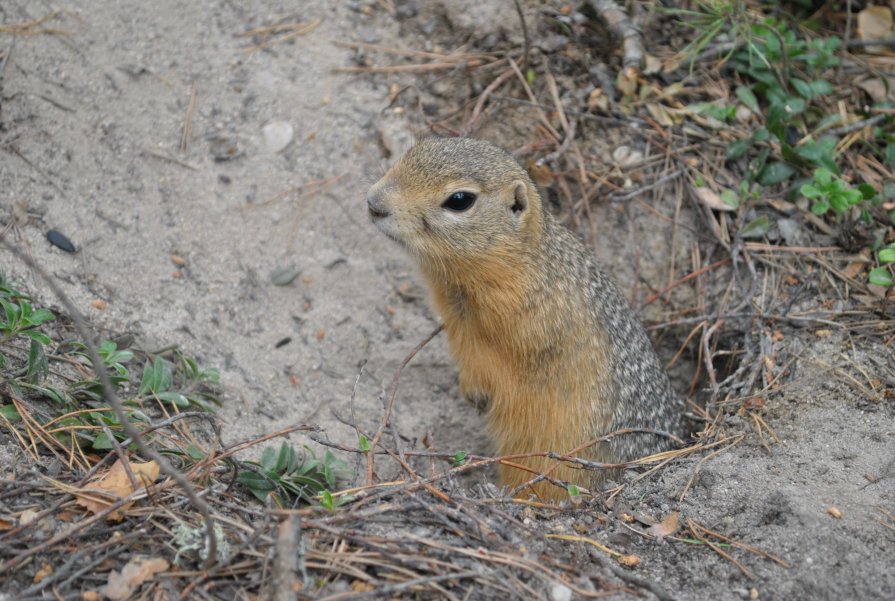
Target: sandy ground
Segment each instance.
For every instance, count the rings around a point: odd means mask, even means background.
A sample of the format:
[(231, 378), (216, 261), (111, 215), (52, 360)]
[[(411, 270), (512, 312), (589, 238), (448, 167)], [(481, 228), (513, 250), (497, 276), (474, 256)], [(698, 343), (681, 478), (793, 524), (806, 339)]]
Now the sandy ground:
[[(61, 10), (48, 24), (66, 35), (19, 36), (2, 77), (0, 116), (0, 217), (6, 223), (18, 220), (11, 237), (57, 277), (78, 307), (106, 334), (130, 332), (147, 351), (175, 343), (205, 365), (220, 367), (226, 390), (221, 414), (228, 443), (301, 422), (319, 424), (330, 438), (353, 444), (357, 436), (349, 421), (371, 432), (380, 418), (383, 393), (398, 362), (438, 324), (408, 258), (367, 223), (363, 202), (365, 190), (389, 165), (378, 138), (383, 131), (399, 153), (413, 138), (406, 116), (389, 108), (387, 79), (339, 75), (333, 69), (350, 64), (351, 50), (332, 44), (338, 39), (414, 47), (404, 36), (426, 27), (348, 2), (123, 1), (82, 3), (8, 0), (0, 5), (0, 22), (22, 22)], [(766, 450), (748, 423), (733, 415), (725, 426), (745, 436), (740, 444), (700, 464), (696, 458), (629, 487), (616, 506), (661, 517), (676, 509), (708, 527), (783, 557), (792, 568), (736, 552), (756, 574), (754, 579), (703, 547), (645, 540), (630, 533), (617, 519), (594, 527), (593, 535), (646, 558), (638, 573), (679, 599), (739, 599), (755, 591), (760, 599), (895, 599), (895, 534), (880, 510), (895, 511), (895, 409), (891, 400), (871, 400), (828, 374), (831, 365), (848, 372), (890, 373), (894, 367), (888, 349), (839, 337), (822, 345), (790, 346), (804, 334), (795, 331), (779, 350), (797, 358), (795, 383), (774, 398), (765, 418), (783, 441)], [(460, 399), (444, 339), (435, 339), (403, 374), (397, 417), (399, 429), (414, 445), (425, 436), (436, 449), (489, 452), (485, 429), (475, 409)], [(280, 21), (316, 21), (320, 26), (294, 40), (252, 52), (253, 40), (238, 33)], [(2, 250), (0, 269), (54, 306), (46, 286)], [(270, 123), (288, 123), (295, 133), (286, 148), (275, 152), (263, 132)], [(70, 255), (50, 245), (44, 235), (51, 228), (65, 233), (79, 250)], [(271, 273), (289, 267), (298, 275), (289, 285), (274, 285)], [(606, 260), (634, 252), (600, 249)], [(190, 136), (182, 138), (186, 114), (192, 113)], [(827, 513), (833, 505), (843, 512), (840, 520)], [(651, 252), (640, 255), (649, 274)], [(683, 504), (677, 498), (691, 484)]]

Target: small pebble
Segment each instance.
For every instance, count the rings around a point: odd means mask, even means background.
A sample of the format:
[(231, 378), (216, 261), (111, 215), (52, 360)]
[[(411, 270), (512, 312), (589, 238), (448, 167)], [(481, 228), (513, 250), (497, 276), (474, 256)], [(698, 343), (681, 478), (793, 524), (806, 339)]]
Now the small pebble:
[(277, 153), (282, 151), (291, 143), (294, 133), (293, 127), (288, 122), (270, 122), (262, 128), (262, 132), (265, 148), (272, 153)]
[(277, 286), (285, 286), (291, 283), (302, 271), (294, 265), (287, 265), (289, 266), (279, 267), (273, 270), (270, 275), (270, 279), (273, 284)]
[(549, 597), (551, 601), (570, 601), (572, 597), (572, 592), (570, 588), (560, 583), (556, 583), (550, 586)]
[(367, 26), (362, 26), (357, 28), (357, 32), (362, 41), (369, 44), (375, 44), (381, 41), (381, 36), (374, 28)]
[(543, 51), (547, 53), (553, 53), (565, 47), (569, 43), (569, 39), (565, 36), (556, 34), (558, 35), (554, 35), (548, 36), (537, 41), (536, 46)]
[(48, 241), (53, 245), (68, 253), (76, 253), (76, 248), (69, 238), (57, 230), (49, 230), (46, 234)]

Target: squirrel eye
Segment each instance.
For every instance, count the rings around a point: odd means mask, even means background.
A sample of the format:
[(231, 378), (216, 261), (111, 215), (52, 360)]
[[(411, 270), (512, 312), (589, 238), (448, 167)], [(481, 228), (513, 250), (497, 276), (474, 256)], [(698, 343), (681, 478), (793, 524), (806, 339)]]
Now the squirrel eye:
[(454, 193), (443, 202), (441, 206), (446, 209), (457, 212), (467, 211), (475, 202), (477, 198), (476, 195), (470, 192), (459, 191)]

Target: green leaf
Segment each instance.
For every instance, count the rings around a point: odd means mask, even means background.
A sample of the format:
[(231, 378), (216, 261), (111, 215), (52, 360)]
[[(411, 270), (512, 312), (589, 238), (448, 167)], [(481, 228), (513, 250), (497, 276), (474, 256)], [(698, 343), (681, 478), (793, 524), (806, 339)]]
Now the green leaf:
[(861, 193), (864, 200), (870, 200), (874, 199), (877, 195), (877, 190), (870, 184), (865, 182), (858, 185), (858, 189)]
[(849, 205), (854, 205), (860, 203), (863, 199), (863, 195), (860, 189), (852, 188), (845, 191), (844, 195)]
[(797, 93), (807, 99), (810, 99), (812, 96), (812, 89), (809, 83), (803, 80), (796, 78), (791, 78), (790, 83)]
[(767, 216), (760, 216), (745, 226), (741, 232), (742, 237), (747, 238), (759, 238), (764, 236), (769, 230), (770, 226), (769, 221)]
[(879, 267), (871, 270), (869, 274), (869, 283), (880, 286), (889, 287), (893, 285), (893, 278), (887, 267)]
[(277, 456), (275, 471), (281, 473), (289, 471), (289, 467), (294, 467), (295, 459), (295, 451), (292, 446), (285, 442), (281, 443)]
[(182, 394), (182, 393), (174, 391), (168, 391), (164, 392), (160, 392), (156, 394), (157, 398), (163, 401), (172, 403), (178, 407), (183, 408), (189, 407), (190, 403), (187, 397)]
[(574, 484), (569, 484), (567, 487), (567, 491), (570, 497), (574, 499), (580, 497), (581, 495), (580, 489)]
[(46, 376), (49, 370), (48, 365), (48, 360), (43, 348), (43, 344), (36, 340), (32, 340), (30, 345), (26, 375), (26, 380), (30, 383), (35, 384)]
[(757, 142), (766, 141), (770, 138), (770, 133), (767, 128), (762, 127), (757, 129), (753, 132), (752, 139)]
[(895, 248), (888, 247), (881, 249), (878, 253), (878, 258), (880, 262), (886, 264), (895, 262)]
[(830, 205), (836, 214), (840, 214), (847, 210), (848, 206), (849, 206), (848, 201), (845, 195), (839, 193), (830, 195), (829, 200)]
[(453, 466), (457, 467), (464, 464), (468, 456), (468, 453), (464, 451), (459, 451), (454, 454), (452, 462)]
[(830, 207), (828, 200), (824, 199), (819, 199), (813, 204), (811, 208), (811, 212), (816, 215), (821, 216), (825, 215), (829, 211)]
[(825, 193), (819, 189), (811, 184), (803, 184), (800, 189), (800, 193), (805, 197), (810, 199), (822, 197)]
[(158, 393), (169, 390), (173, 381), (173, 376), (170, 364), (160, 356), (156, 356), (151, 363), (147, 362), (144, 368), (140, 387), (138, 391), (139, 394)]
[(21, 417), (16, 408), (13, 404), (6, 405), (0, 406), (0, 414), (7, 420), (12, 423), (15, 423), (21, 420)]
[(751, 88), (746, 86), (738, 86), (735, 91), (737, 98), (748, 108), (755, 113), (759, 113), (760, 110), (757, 98)]
[(47, 335), (37, 330), (25, 330), (20, 333), (43, 345), (49, 345), (52, 341)]
[(335, 503), (334, 499), (332, 495), (329, 491), (325, 490), (321, 494), (321, 499), (320, 504), (325, 508), (331, 511), (333, 511), (335, 507)]
[(795, 153), (800, 157), (821, 167), (829, 169), (832, 173), (839, 174), (839, 169), (835, 162), (835, 151), (836, 139), (831, 137), (825, 137), (819, 140), (812, 140), (795, 149)]
[(45, 308), (39, 308), (30, 315), (29, 320), (32, 325), (39, 325), (44, 323), (55, 319), (54, 313)]
[(2, 325), (5, 330), (10, 331), (16, 328), (20, 319), (21, 311), (20, 307), (14, 303), (8, 301), (4, 299), (0, 299), (0, 304), (2, 304), (6, 318), (6, 323)]
[(362, 452), (366, 453), (370, 451), (370, 443), (365, 435), (361, 434), (359, 437), (359, 447)]
[(273, 447), (267, 447), (263, 450), (260, 463), (263, 468), (268, 471), (274, 471), (277, 463), (277, 450)]
[(781, 183), (785, 181), (795, 173), (795, 169), (785, 163), (779, 162), (774, 162), (766, 165), (759, 175), (759, 182), (763, 185), (773, 185)]
[(199, 448), (194, 445), (189, 445), (186, 449), (186, 454), (192, 459), (196, 461), (200, 461), (206, 457), (206, 454)]
[(833, 87), (831, 83), (825, 80), (816, 80), (810, 83), (811, 93), (812, 97), (820, 95), (831, 94), (833, 91)]
[(791, 116), (797, 115), (803, 112), (806, 107), (806, 103), (804, 99), (793, 97), (788, 97), (783, 107), (786, 113)]
[(266, 502), (269, 493), (277, 489), (276, 485), (263, 475), (249, 470), (238, 473), (237, 482), (244, 486), (261, 502)]
[(92, 446), (95, 450), (106, 450), (114, 448), (114, 444), (111, 438), (105, 432), (101, 432), (93, 441)]
[(735, 160), (741, 157), (750, 149), (753, 144), (752, 139), (746, 138), (742, 139), (736, 140), (727, 145), (726, 154), (728, 160)]
[(819, 184), (824, 187), (828, 186), (832, 183), (833, 179), (833, 175), (832, 171), (826, 168), (820, 168), (815, 171), (814, 176), (815, 181)]
[(720, 198), (722, 202), (735, 209), (739, 208), (739, 198), (737, 194), (732, 190), (725, 188), (720, 192)]

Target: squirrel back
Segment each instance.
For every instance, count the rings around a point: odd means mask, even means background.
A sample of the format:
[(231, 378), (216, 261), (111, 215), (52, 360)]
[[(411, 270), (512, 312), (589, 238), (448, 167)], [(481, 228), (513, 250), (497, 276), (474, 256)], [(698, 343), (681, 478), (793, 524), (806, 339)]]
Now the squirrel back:
[[(488, 424), (501, 456), (549, 451), (564, 454), (596, 438), (623, 429), (650, 429), (675, 435), (681, 434), (682, 401), (674, 392), (646, 334), (624, 297), (580, 241), (545, 209), (530, 177), (510, 154), (486, 142), (463, 138), (426, 138), (409, 150), (367, 194), (368, 213), (381, 231), (407, 249), (419, 265), (443, 321), (451, 350), (458, 364), (461, 390), (466, 397), (488, 402)], [(612, 464), (622, 463), (669, 448), (669, 439), (661, 434), (627, 432), (585, 448), (576, 455), (588, 461)], [(501, 467), (501, 483), (514, 487), (551, 468), (557, 462), (541, 457), (520, 457)], [(599, 484), (606, 472), (585, 470), (565, 462), (548, 473), (551, 478), (589, 488)], [(533, 490), (545, 499), (564, 497), (563, 490), (540, 482)]]

